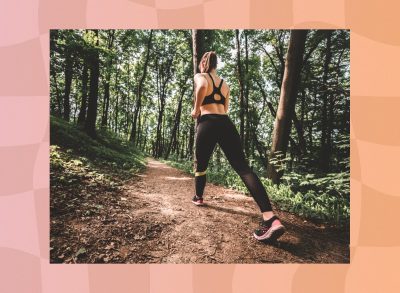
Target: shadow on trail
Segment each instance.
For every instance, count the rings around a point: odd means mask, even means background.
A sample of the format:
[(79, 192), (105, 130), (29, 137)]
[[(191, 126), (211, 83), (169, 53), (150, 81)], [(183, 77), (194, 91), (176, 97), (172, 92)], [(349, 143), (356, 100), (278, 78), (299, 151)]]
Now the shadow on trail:
[[(320, 238), (323, 238), (323, 232), (320, 237), (315, 237), (313, 231), (308, 231), (307, 227), (301, 227), (285, 220), (281, 219), (282, 223), (286, 228), (286, 233), (278, 241), (266, 243), (258, 242), (261, 246), (271, 246), (289, 253), (294, 256), (301, 258), (305, 262), (313, 263), (318, 255), (323, 251), (324, 244), (320, 243), (324, 241)], [(249, 221), (258, 223), (261, 219), (261, 215), (254, 212), (247, 212), (226, 207), (218, 206), (207, 203), (198, 208), (213, 210), (234, 215), (249, 216)]]
[(261, 219), (261, 216), (254, 213), (238, 210), (237, 210), (230, 208), (218, 206), (211, 205), (207, 203), (200, 207), (206, 209), (211, 209), (222, 212), (239, 215), (247, 216), (253, 219)]

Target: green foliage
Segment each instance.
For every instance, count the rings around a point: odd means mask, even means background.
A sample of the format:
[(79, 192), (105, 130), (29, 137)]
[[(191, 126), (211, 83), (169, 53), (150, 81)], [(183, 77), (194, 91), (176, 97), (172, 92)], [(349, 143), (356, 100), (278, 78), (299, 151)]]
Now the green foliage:
[[(98, 132), (98, 139), (94, 140), (87, 135), (76, 126), (72, 124), (68, 123), (63, 120), (52, 116), (50, 124), (51, 130), (50, 145), (56, 145), (72, 155), (84, 158), (86, 162), (90, 162), (96, 164), (115, 168), (117, 170), (124, 170), (128, 172), (135, 173), (139, 172), (144, 166), (144, 158), (142, 153), (137, 150), (127, 142), (118, 139), (115, 134), (113, 134), (104, 130)], [(58, 150), (55, 146), (53, 150)]]
[[(98, 133), (98, 139), (94, 140), (87, 135), (74, 125), (57, 118), (51, 116), (50, 175), (50, 182), (52, 197), (51, 211), (57, 213), (69, 213), (76, 208), (76, 202), (73, 200), (83, 197), (92, 197), (99, 194), (115, 193), (125, 180), (129, 179), (136, 173), (140, 172), (145, 166), (143, 155), (125, 142), (118, 139), (106, 131), (102, 131)], [(84, 216), (89, 216), (94, 214), (102, 207), (94, 203), (84, 208)]]
[(279, 172), (287, 170), (287, 165), (290, 160), (290, 157), (285, 156), (281, 151), (276, 151), (274, 154), (274, 156), (270, 158), (269, 163), (274, 166), (278, 173)]
[[(267, 185), (270, 190), (269, 194), (273, 194), (272, 198), (278, 203), (279, 207), (286, 206), (286, 209), (297, 214), (304, 216), (338, 224), (348, 224), (350, 216), (350, 201), (349, 195), (350, 191), (349, 176), (347, 172), (325, 174), (325, 176), (312, 174), (299, 174), (291, 172), (282, 177), (282, 183), (278, 188), (268, 183)], [(282, 194), (281, 189), (291, 191), (290, 194)], [(275, 188), (276, 194), (272, 193)]]

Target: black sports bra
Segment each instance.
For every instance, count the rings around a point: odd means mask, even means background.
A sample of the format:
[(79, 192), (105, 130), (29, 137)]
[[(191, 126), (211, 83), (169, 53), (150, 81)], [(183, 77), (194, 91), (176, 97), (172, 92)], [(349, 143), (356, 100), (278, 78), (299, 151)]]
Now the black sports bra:
[[(221, 89), (223, 81), (223, 79), (221, 79), (221, 83), (220, 83), (219, 87), (216, 87), (213, 79), (210, 73), (208, 73), (212, 81), (213, 85), (213, 90), (211, 94), (205, 97), (202, 103), (202, 105), (204, 105), (214, 103), (221, 104), (225, 105), (225, 101), (226, 99), (222, 94)], [(218, 100), (216, 100), (214, 96), (215, 94), (219, 94), (221, 98)]]

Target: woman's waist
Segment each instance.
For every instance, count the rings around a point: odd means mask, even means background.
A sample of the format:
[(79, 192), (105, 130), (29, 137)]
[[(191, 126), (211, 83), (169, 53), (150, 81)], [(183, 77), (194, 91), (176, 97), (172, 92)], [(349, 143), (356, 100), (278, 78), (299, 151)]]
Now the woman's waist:
[(197, 118), (199, 122), (212, 119), (213, 120), (225, 119), (229, 119), (229, 117), (227, 113), (207, 113), (203, 114)]

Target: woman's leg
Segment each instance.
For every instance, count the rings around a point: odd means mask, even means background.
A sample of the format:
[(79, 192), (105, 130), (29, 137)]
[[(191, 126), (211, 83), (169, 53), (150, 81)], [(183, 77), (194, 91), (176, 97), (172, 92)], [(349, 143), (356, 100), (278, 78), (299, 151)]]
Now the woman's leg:
[(258, 176), (251, 169), (246, 161), (239, 134), (235, 126), (229, 118), (228, 116), (223, 122), (218, 139), (218, 142), (231, 165), (241, 178), (259, 207), (265, 220), (269, 218), (273, 215), (271, 205), (267, 193)]
[(202, 197), (203, 195), (206, 182), (206, 170), (208, 166), (209, 160), (211, 156), (217, 141), (216, 136), (216, 131), (215, 120), (204, 117), (203, 116), (204, 120), (201, 120), (197, 127), (197, 132), (195, 146), (195, 153), (197, 162), (196, 166), (195, 177), (195, 192), (198, 197)]

